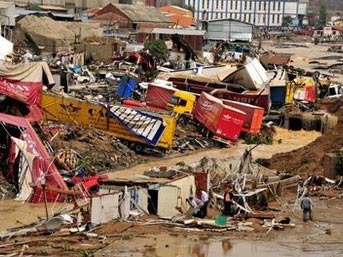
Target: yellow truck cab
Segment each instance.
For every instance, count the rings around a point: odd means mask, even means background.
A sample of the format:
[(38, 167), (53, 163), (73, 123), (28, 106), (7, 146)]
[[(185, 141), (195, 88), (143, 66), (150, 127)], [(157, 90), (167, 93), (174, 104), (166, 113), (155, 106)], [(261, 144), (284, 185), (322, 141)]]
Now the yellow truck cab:
[(184, 115), (190, 115), (192, 112), (194, 105), (196, 101), (196, 96), (192, 93), (185, 91), (180, 90), (176, 90), (170, 99), (168, 105), (167, 103), (167, 108), (177, 114), (177, 116)]

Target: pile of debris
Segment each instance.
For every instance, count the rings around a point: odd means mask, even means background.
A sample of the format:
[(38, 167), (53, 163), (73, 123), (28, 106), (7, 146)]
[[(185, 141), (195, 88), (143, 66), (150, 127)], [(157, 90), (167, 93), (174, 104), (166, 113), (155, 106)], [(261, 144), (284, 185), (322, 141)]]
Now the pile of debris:
[[(96, 172), (96, 173), (124, 168), (144, 162), (144, 157), (135, 154), (132, 150), (120, 143), (120, 141), (114, 137), (101, 131), (78, 126), (74, 125), (75, 126), (63, 126), (61, 130), (51, 143), (51, 145), (60, 158), (60, 167), (65, 168), (74, 169), (81, 165), (89, 171)], [(72, 164), (64, 163), (71, 159), (77, 160)], [(70, 151), (71, 148), (75, 151)]]

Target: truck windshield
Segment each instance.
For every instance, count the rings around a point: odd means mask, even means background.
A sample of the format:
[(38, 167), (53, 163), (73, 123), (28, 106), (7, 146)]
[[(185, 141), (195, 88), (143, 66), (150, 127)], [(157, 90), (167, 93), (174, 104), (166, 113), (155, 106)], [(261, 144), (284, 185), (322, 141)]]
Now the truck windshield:
[(172, 96), (169, 101), (170, 104), (174, 105), (178, 105), (179, 101), (179, 97), (176, 97)]

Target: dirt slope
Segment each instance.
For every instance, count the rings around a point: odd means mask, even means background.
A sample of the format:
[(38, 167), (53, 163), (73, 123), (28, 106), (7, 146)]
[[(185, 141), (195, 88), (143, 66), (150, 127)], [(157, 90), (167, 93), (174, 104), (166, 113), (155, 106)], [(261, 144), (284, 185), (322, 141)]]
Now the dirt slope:
[[(329, 131), (325, 134), (319, 137), (314, 141), (308, 145), (296, 150), (286, 153), (277, 154), (273, 156), (268, 161), (270, 168), (276, 169), (280, 171), (287, 171), (293, 174), (297, 174), (306, 176), (312, 174), (323, 175), (323, 160), (324, 154), (336, 151), (343, 147), (343, 105), (334, 113), (339, 118), (336, 128)], [(336, 101), (326, 106), (328, 110), (332, 109), (332, 106), (337, 106), (337, 101)]]

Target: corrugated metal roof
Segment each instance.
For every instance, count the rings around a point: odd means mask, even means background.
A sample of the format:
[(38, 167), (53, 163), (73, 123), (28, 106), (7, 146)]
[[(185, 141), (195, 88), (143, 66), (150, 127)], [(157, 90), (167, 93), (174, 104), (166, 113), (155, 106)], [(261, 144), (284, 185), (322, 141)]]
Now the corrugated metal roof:
[(178, 29), (160, 28), (154, 28), (152, 31), (153, 34), (171, 34), (188, 35), (193, 35), (204, 36), (206, 32), (205, 30), (201, 30), (183, 29)]
[(73, 18), (74, 16), (74, 15), (63, 13), (58, 13), (47, 11), (42, 11), (28, 10), (20, 8), (16, 8), (16, 17), (21, 15), (26, 16), (32, 14), (40, 13), (41, 14), (46, 14), (50, 13), (54, 16), (56, 17), (69, 18)]
[(11, 6), (14, 6), (14, 3), (8, 2), (6, 2), (0, 1), (0, 9), (5, 9)]
[(114, 6), (116, 7), (125, 14), (128, 18), (134, 22), (140, 22), (159, 23), (157, 22), (171, 23), (171, 20), (167, 17), (161, 13), (154, 7), (153, 7), (138, 5), (116, 4)]
[(221, 19), (217, 19), (209, 20), (204, 20), (201, 22), (206, 22), (211, 23), (221, 21), (226, 21), (235, 22), (248, 25), (253, 26), (253, 25), (254, 24), (243, 21), (238, 20), (230, 18), (225, 18)]

